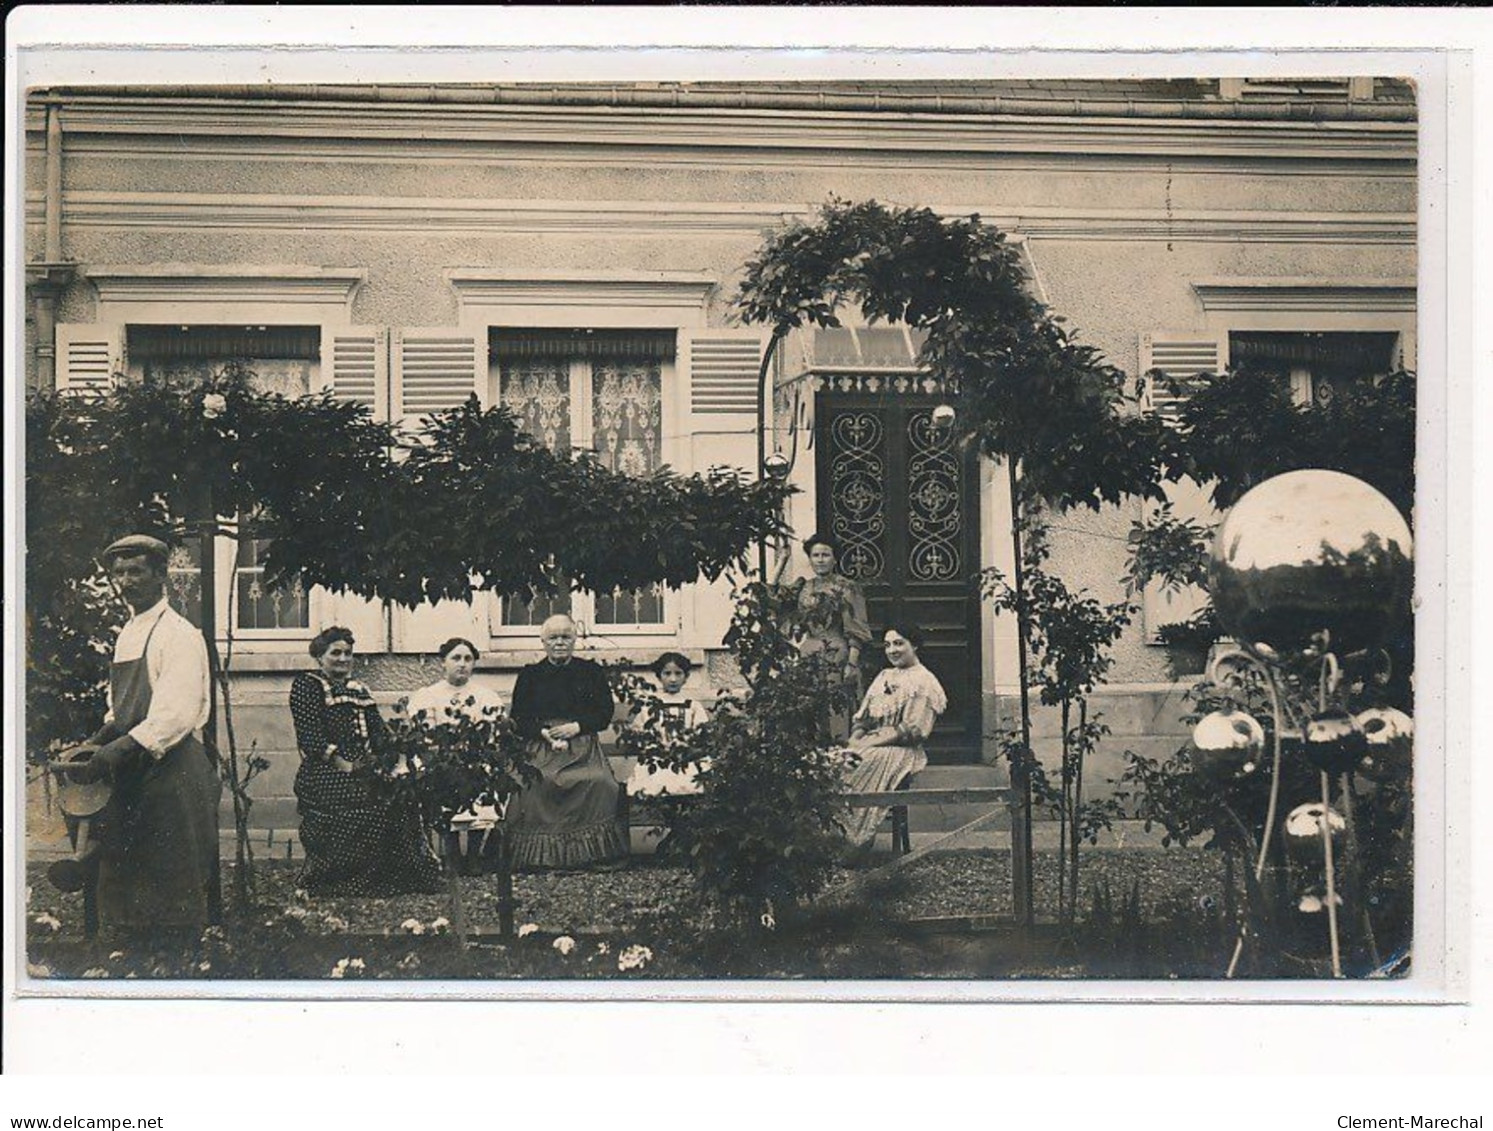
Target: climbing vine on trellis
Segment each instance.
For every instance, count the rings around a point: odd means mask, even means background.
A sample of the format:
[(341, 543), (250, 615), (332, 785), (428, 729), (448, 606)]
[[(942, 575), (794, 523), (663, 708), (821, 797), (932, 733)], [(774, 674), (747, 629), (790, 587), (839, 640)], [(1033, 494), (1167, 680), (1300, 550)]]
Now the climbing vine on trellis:
[(942, 387), (953, 390), (961, 439), (1006, 465), (1011, 485), (1015, 573), (1010, 582), (1010, 607), (1017, 618), (1021, 684), (1020, 738), (1009, 744), (1013, 779), (1024, 817), (1015, 875), (1018, 913), (1031, 918), (1030, 778), (1032, 767), (1029, 664), (1046, 629), (1038, 626), (1021, 541), (1040, 505), (1060, 510), (1118, 503), (1129, 496), (1163, 500), (1162, 483), (1182, 473), (1176, 436), (1162, 420), (1142, 411), (1138, 385), (1076, 337), (1034, 296), (1016, 244), (977, 216), (946, 219), (930, 210), (831, 200), (812, 222), (796, 222), (770, 235), (746, 267), (736, 304), (744, 321), (770, 326), (774, 345), (798, 326), (839, 326), (838, 310), (852, 300), (871, 321), (902, 321), (927, 333), (918, 361)]

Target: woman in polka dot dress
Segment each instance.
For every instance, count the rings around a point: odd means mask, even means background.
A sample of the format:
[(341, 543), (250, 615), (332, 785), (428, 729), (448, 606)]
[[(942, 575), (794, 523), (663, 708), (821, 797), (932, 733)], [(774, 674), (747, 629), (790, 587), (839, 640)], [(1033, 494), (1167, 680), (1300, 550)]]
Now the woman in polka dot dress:
[(320, 670), (299, 674), (292, 683), (289, 703), (302, 762), (293, 785), (301, 818), (300, 839), (307, 860), (300, 882), (312, 894), (371, 896), (440, 891), (440, 865), (426, 841), (418, 808), (407, 795), (391, 802), (374, 793), (367, 778), (353, 771), (373, 758), (374, 750), (385, 740), (386, 730), (368, 687), (351, 677), (354, 638), (347, 628), (331, 627), (314, 638), (309, 649)]

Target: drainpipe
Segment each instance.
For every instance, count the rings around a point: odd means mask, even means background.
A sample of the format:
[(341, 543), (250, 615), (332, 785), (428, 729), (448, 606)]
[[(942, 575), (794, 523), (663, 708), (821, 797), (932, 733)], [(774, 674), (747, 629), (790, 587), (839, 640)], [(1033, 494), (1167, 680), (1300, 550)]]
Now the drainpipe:
[(58, 303), (62, 292), (73, 279), (73, 264), (63, 261), (62, 232), (63, 140), (59, 103), (48, 101), (46, 105), (46, 183), (44, 199), (44, 245), (42, 259), (27, 264), (27, 283), (32, 295), (35, 341), (36, 381), (41, 389), (50, 389), (56, 386), (57, 366), (55, 339)]

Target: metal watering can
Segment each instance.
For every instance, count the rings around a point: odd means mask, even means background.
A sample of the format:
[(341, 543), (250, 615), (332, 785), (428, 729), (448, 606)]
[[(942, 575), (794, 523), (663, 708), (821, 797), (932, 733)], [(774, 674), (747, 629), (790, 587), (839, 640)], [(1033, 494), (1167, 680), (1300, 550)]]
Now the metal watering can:
[(76, 824), (71, 857), (55, 861), (48, 869), (48, 880), (61, 892), (76, 892), (86, 889), (96, 864), (99, 843), (91, 838), (92, 825), (112, 799), (113, 785), (103, 780), (82, 784), (73, 780), (68, 771), (87, 759), (87, 754), (76, 757), (73, 761), (49, 761), (48, 768), (57, 778), (57, 803), (64, 816)]

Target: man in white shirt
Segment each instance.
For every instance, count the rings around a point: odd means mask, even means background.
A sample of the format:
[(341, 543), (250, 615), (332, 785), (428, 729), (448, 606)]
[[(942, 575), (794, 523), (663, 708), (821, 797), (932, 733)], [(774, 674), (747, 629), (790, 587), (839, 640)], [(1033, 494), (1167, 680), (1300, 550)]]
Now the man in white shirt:
[(209, 897), (218, 850), (217, 812), (221, 789), (218, 771), (200, 737), (209, 715), (210, 687), (206, 647), (197, 629), (168, 605), (165, 595), (168, 547), (157, 539), (135, 534), (111, 544), (103, 555), (111, 580), (134, 614), (117, 639), (110, 676), (109, 709), (101, 729), (70, 755), (91, 755), (72, 775), (81, 782), (105, 777), (114, 783), (114, 796), (103, 823), (99, 856), (98, 899), (100, 923), (108, 931), (133, 935), (200, 930), (208, 921)]

